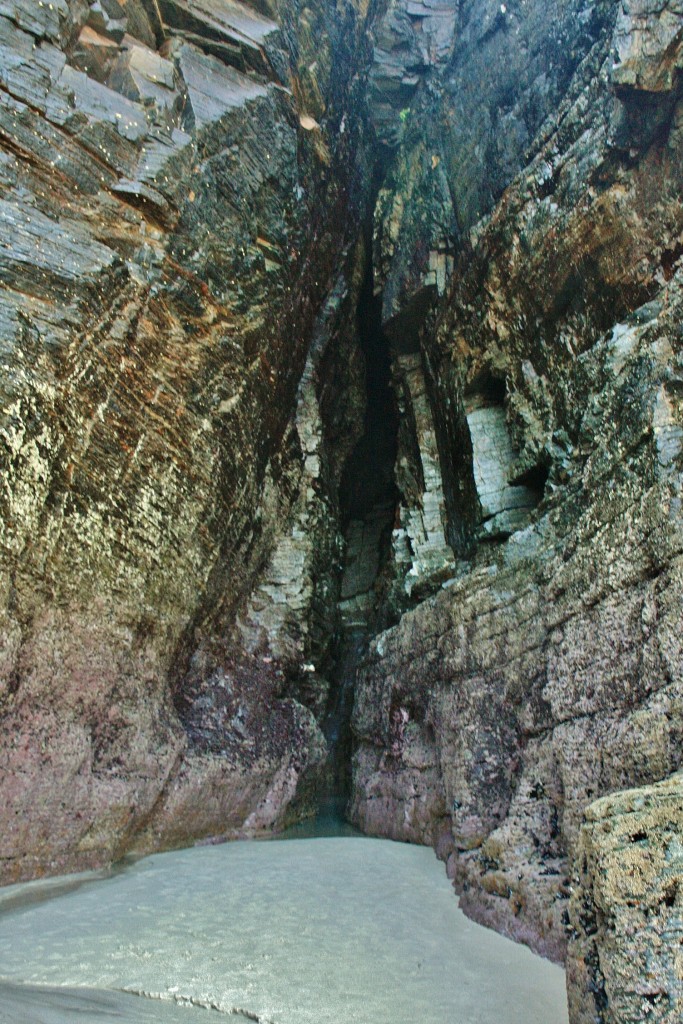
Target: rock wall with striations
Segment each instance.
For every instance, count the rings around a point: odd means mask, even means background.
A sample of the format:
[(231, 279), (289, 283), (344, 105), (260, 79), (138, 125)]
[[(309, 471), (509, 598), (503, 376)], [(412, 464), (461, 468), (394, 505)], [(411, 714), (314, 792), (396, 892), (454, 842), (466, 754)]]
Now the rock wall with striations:
[[(400, 620), (372, 642), (357, 683), (352, 817), (368, 832), (436, 845), (470, 915), (559, 960), (569, 951), (570, 1010), (577, 1024), (678, 1019), (676, 798), (683, 759), (683, 701), (680, 608), (683, 585), (683, 268), (683, 10), (679, 0), (558, 0), (551, 14), (543, 0), (394, 0), (305, 4), (303, 0), (0, 0), (0, 882), (100, 863), (122, 854), (277, 827), (307, 805), (324, 767), (323, 720), (341, 584), (355, 614), (385, 594), (379, 621)], [(350, 542), (345, 585), (340, 514), (347, 459), (368, 423), (358, 311), (377, 306), (390, 347), (398, 421), (395, 516), (389, 486), (378, 532), (394, 525), (390, 544)], [(374, 188), (373, 299), (367, 295), (369, 243), (362, 226)], [(376, 587), (361, 552), (386, 548)]]
[[(365, 13), (346, 2), (309, 8), (295, 0), (249, 6), (234, 0), (1, 0), (0, 5), (0, 277), (0, 881), (100, 863), (122, 853), (280, 822), (318, 772), (325, 746), (313, 713), (321, 698), (302, 673), (319, 636), (336, 562), (334, 458), (320, 471), (316, 452), (333, 440), (341, 460), (354, 439), (361, 411), (330, 393), (336, 371), (352, 386), (363, 370), (352, 327), (358, 281), (356, 241), (368, 183), (362, 122), (350, 113), (361, 103)], [(235, 625), (255, 587), (268, 588), (268, 567), (286, 536), (296, 536), (303, 517), (315, 555), (300, 553), (315, 578), (281, 630), (246, 640)]]
[[(369, 832), (433, 844), (444, 858), (468, 913), (558, 960), (567, 953), (567, 908), (579, 857), (583, 812), (598, 796), (666, 779), (683, 764), (683, 653), (680, 642), (683, 434), (680, 398), (683, 225), (681, 151), (683, 12), (678, 4), (562, 3), (549, 20), (546, 4), (459, 4), (450, 56), (426, 76), (424, 88), (416, 91), (376, 209), (376, 257), (384, 289), (384, 315), (398, 358), (404, 343), (419, 353), (430, 397), (443, 481), (443, 513), (453, 553), (449, 578), (437, 582), (435, 594), (374, 641), (359, 675), (355, 711), (353, 819)], [(674, 1020), (664, 994), (645, 1020)], [(455, 261), (453, 278), (437, 281), (439, 252)], [(617, 1010), (598, 1009), (595, 1021), (622, 1020)]]

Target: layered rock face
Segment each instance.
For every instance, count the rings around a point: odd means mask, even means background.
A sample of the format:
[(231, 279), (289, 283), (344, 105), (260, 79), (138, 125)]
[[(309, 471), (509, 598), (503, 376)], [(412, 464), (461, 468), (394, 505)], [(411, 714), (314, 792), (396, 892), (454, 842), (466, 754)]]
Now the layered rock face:
[(571, 1007), (576, 1022), (675, 1021), (681, 1014), (678, 800), (683, 752), (682, 668), (683, 256), (682, 8), (679, 2), (524, 2), (417, 0), (306, 5), (298, 0), (0, 0), (1, 231), (0, 378), (0, 881), (103, 862), (121, 854), (276, 827), (307, 808), (323, 771), (336, 631), (347, 672), (365, 632), (393, 621), (371, 644), (355, 689), (352, 818), (368, 832), (437, 846), (470, 915), (559, 960), (569, 951)]
[[(670, 344), (680, 315), (680, 290), (671, 282), (678, 299), (672, 311), (654, 305), (598, 342), (580, 362), (587, 379), (600, 379), (602, 410), (583, 417), (581, 440), (587, 450), (566, 466), (570, 480), (545, 500), (536, 522), (512, 535), (495, 557), (483, 555), (473, 568), (376, 640), (359, 682), (354, 722), (361, 742), (356, 757), (355, 815), (365, 828), (391, 836), (452, 846), (448, 862), (469, 913), (555, 957), (562, 958), (569, 867), (584, 809), (595, 795), (669, 774), (681, 764), (680, 602), (682, 541), (677, 491), (671, 482), (683, 437), (668, 391), (675, 358)], [(402, 710), (408, 715), (399, 735), (395, 721)]]
[[(674, 1020), (680, 1013), (681, 987), (676, 898), (652, 919), (637, 961), (621, 941), (635, 922), (609, 907), (616, 884), (604, 876), (599, 821), (621, 813), (617, 805), (596, 805), (582, 834), (583, 814), (597, 796), (666, 779), (683, 761), (683, 655), (680, 642), (682, 440), (680, 398), (683, 223), (680, 77), (683, 13), (678, 4), (560, 4), (550, 20), (545, 4), (459, 4), (450, 56), (436, 54), (400, 123), (403, 127), (375, 213), (376, 266), (397, 368), (409, 350), (425, 377), (438, 451), (441, 523), (452, 554), (449, 568), (424, 577), (434, 594), (374, 641), (359, 676), (355, 709), (354, 820), (375, 834), (434, 844), (447, 863), (468, 914), (560, 960), (571, 936), (574, 976), (589, 982), (577, 1021)], [(401, 461), (418, 467), (419, 426), (400, 449), (397, 476), (405, 509), (428, 510), (419, 488), (401, 487)], [(567, 905), (574, 885), (600, 908), (595, 935)], [(662, 953), (661, 987), (646, 988), (643, 951), (649, 942)], [(640, 891), (636, 880), (623, 902), (634, 905)], [(411, 544), (414, 568), (423, 559)]]
[(336, 517), (338, 478), (362, 417), (362, 400), (352, 398), (363, 373), (354, 327), (359, 257), (355, 245), (367, 191), (362, 123), (352, 115), (363, 83), (352, 72), (364, 53), (363, 16), (349, 3), (308, 8), (293, 2), (249, 6), (230, 0), (5, 0), (0, 5), (0, 87), (2, 210), (0, 493), (0, 881), (101, 862), (129, 849), (148, 849), (210, 834), (265, 827), (283, 820), (296, 794), (303, 797), (323, 759), (324, 743), (313, 713), (325, 699), (325, 682), (302, 671), (329, 643), (330, 595), (339, 556)]

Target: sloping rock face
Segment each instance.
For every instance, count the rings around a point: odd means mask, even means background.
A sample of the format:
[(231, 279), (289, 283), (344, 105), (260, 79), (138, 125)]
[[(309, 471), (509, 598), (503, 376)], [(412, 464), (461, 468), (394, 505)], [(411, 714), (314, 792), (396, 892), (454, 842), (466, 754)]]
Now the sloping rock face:
[[(365, 15), (348, 2), (308, 8), (294, 0), (248, 7), (236, 0), (3, 0), (0, 4), (1, 267), (0, 332), (3, 368), (0, 387), (0, 881), (102, 862), (132, 848), (144, 850), (230, 830), (271, 827), (312, 783), (325, 749), (313, 712), (325, 696), (323, 679), (309, 680), (302, 668), (321, 648), (338, 554), (335, 513), (340, 468), (358, 430), (359, 404), (349, 398), (362, 370), (353, 320), (358, 284), (356, 239), (366, 197), (365, 145), (357, 109), (361, 95)], [(259, 586), (278, 604), (290, 601), (289, 617), (254, 636), (247, 600)]]
[[(398, 355), (407, 347), (420, 355), (435, 423), (443, 488), (442, 518), (453, 553), (448, 580), (432, 580), (439, 592), (374, 641), (359, 678), (355, 709), (354, 820), (373, 833), (434, 844), (446, 860), (467, 913), (557, 959), (565, 957), (567, 912), (584, 811), (597, 796), (664, 779), (683, 764), (683, 653), (680, 642), (683, 434), (680, 403), (682, 286), (681, 5), (562, 3), (550, 21), (546, 4), (459, 4), (450, 58), (432, 66), (415, 98), (376, 209), (376, 254), (386, 325)], [(641, 1020), (672, 1020), (670, 1004), (662, 997)], [(439, 254), (456, 262), (451, 286), (437, 280)], [(587, 1020), (622, 1020), (616, 1002)], [(594, 939), (600, 952), (612, 925)]]

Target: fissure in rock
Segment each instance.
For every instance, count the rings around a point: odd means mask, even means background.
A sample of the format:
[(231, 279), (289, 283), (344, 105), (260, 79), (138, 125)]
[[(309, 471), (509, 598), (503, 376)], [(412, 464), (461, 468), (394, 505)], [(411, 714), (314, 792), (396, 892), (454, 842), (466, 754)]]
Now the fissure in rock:
[(358, 663), (368, 639), (380, 627), (385, 613), (382, 582), (391, 552), (391, 540), (398, 500), (394, 471), (397, 450), (398, 412), (391, 382), (391, 359), (389, 345), (381, 324), (381, 297), (374, 293), (372, 264), (368, 262), (357, 311), (357, 331), (365, 366), (365, 409), (363, 433), (350, 455), (343, 470), (339, 491), (340, 528), (345, 540), (338, 605), (339, 625), (330, 702), (323, 727), (330, 753), (332, 791), (337, 798), (345, 798), (350, 791), (352, 742), (351, 727), (355, 677)]

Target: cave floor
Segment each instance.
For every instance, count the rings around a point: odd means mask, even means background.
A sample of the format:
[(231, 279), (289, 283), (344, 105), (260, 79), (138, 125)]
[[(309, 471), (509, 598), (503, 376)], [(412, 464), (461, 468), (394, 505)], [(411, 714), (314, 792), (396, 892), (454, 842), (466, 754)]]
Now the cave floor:
[(226, 1014), (272, 1024), (558, 1024), (567, 1021), (563, 971), (524, 948), (468, 920), (459, 909), (442, 867), (430, 849), (362, 837), (347, 836), (284, 842), (241, 842), (189, 849), (140, 859), (113, 873), (12, 886), (0, 891), (0, 1020), (5, 1024), (63, 1024), (67, 1022), (210, 1021)]

